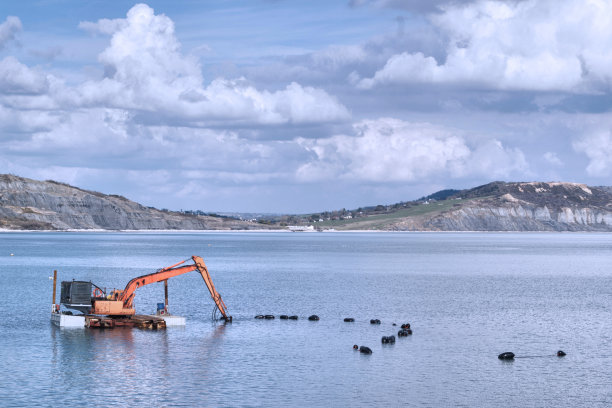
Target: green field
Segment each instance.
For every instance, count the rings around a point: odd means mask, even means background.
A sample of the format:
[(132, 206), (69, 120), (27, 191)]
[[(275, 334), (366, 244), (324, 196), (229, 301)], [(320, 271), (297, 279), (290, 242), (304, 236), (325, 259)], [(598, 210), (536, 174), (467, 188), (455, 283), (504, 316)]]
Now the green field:
[(311, 224), (316, 228), (331, 228), (343, 230), (364, 229), (362, 230), (375, 229), (382, 229), (386, 226), (395, 222), (402, 218), (423, 216), (428, 214), (433, 215), (451, 209), (455, 204), (459, 204), (467, 202), (472, 200), (459, 200), (453, 199), (437, 202), (433, 202), (429, 204), (421, 204), (408, 208), (404, 208), (390, 213), (374, 215), (346, 220), (334, 220), (319, 222)]

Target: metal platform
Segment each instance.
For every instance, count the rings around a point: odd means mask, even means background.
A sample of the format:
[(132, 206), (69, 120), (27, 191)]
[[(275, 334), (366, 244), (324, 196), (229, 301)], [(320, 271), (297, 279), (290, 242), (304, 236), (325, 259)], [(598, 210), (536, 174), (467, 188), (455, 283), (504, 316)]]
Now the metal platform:
[(51, 313), (51, 322), (55, 325), (61, 328), (103, 328), (126, 327), (135, 327), (143, 329), (153, 329), (157, 330), (164, 329), (168, 326), (177, 327), (185, 326), (185, 318), (180, 316), (166, 315), (137, 315), (125, 317), (114, 317), (95, 315), (71, 315), (56, 313)]

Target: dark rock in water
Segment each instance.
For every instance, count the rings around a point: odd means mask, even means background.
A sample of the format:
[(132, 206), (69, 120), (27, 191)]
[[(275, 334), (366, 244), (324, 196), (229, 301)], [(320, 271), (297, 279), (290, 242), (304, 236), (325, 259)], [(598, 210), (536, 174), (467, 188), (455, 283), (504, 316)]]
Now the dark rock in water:
[(560, 350), (557, 352), (557, 356), (560, 357), (566, 356), (566, 353), (564, 351)]
[(256, 314), (255, 319), (264, 319), (264, 315), (257, 315)]
[(265, 315), (264, 318), (267, 319), (275, 319), (275, 316), (273, 315)]
[(354, 345), (353, 348), (355, 350), (359, 350), (359, 346), (358, 345)]
[(289, 318), (288, 315), (280, 315), (280, 316), (279, 318), (283, 320), (287, 320)]
[(513, 360), (515, 356), (515, 354), (511, 352), (505, 352), (498, 355), (498, 359), (503, 360)]
[(370, 324), (381, 324), (381, 321), (378, 319), (371, 319), (370, 322)]
[(403, 329), (399, 331), (398, 332), (398, 337), (406, 337), (410, 335), (412, 335), (412, 331), (409, 329)]
[(360, 352), (366, 354), (372, 354), (372, 350), (369, 347), (365, 346), (361, 346), (359, 349)]
[(308, 320), (313, 321), (318, 321), (319, 319), (320, 318), (316, 315), (312, 315), (308, 317)]
[(298, 316), (296, 315), (291, 315), (293, 316), (289, 316), (288, 319), (293, 320), (298, 320)]
[(354, 318), (344, 318), (344, 322), (353, 322), (355, 321)]

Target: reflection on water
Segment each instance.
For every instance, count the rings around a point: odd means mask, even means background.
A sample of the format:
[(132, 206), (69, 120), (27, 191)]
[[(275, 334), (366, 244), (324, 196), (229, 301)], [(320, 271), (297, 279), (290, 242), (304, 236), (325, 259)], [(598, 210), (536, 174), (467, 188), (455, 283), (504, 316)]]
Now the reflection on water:
[[(0, 406), (251, 406), (601, 406), (612, 404), (609, 368), (612, 364), (611, 273), (612, 235), (606, 234), (208, 234), (0, 234), (0, 310), (0, 355), (5, 375), (0, 392)], [(234, 317), (233, 324), (213, 324), (209, 318), (213, 303), (198, 274), (186, 274), (171, 281), (171, 312), (187, 317), (187, 327), (153, 331), (126, 328), (61, 330), (49, 324), (49, 270), (58, 267), (61, 279), (90, 279), (104, 287), (122, 286), (131, 278), (195, 254), (204, 256), (216, 285)], [(139, 289), (135, 302), (139, 313), (152, 313), (163, 292), (162, 286), (152, 285)], [(383, 346), (380, 337), (397, 333), (399, 323), (411, 322), (414, 335)], [(497, 354), (512, 350), (517, 356), (547, 355), (551, 358), (518, 359), (512, 362), (498, 361)], [(259, 314), (298, 314), (298, 321), (252, 319)], [(353, 344), (367, 345), (375, 352), (369, 357), (352, 350)], [(3, 257), (7, 248), (30, 257)], [(552, 354), (561, 348), (569, 354), (560, 360)], [(320, 322), (307, 321), (309, 314), (320, 315)], [(371, 318), (381, 319), (382, 325), (369, 325)], [(355, 323), (343, 323), (343, 317), (355, 317)]]

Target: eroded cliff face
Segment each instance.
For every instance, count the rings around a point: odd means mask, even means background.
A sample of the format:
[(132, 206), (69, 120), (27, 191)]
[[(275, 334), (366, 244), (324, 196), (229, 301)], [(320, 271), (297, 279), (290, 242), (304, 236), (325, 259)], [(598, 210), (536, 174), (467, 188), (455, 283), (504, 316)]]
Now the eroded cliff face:
[(608, 188), (594, 187), (572, 183), (503, 183), (497, 182), (466, 191), (452, 198), (458, 202), (451, 210), (425, 217), (407, 220), (401, 220), (391, 225), (389, 229), (400, 230), (449, 231), (612, 231), (612, 193)]
[(589, 208), (562, 208), (558, 210), (551, 209), (546, 206), (538, 207), (526, 205), (509, 206), (497, 207), (484, 204), (480, 206), (471, 205), (436, 216), (424, 223), (423, 227), (431, 230), (454, 231), (612, 231), (612, 212), (608, 212)]
[(137, 229), (180, 229), (191, 230), (214, 229), (248, 229), (261, 227), (251, 223), (217, 217), (193, 216), (177, 213), (165, 212), (144, 206), (120, 196), (109, 195), (83, 190), (63, 184), (49, 181), (42, 182), (10, 175), (0, 175), (0, 228), (15, 229), (97, 229), (114, 230)]

